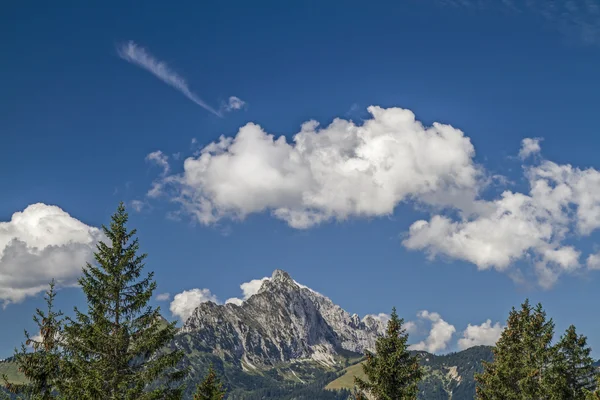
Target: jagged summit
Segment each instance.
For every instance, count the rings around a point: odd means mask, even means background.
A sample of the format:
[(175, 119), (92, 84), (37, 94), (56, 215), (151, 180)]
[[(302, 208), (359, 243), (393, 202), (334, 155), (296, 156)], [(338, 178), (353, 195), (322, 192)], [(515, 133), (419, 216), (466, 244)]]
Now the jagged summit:
[(276, 269), (272, 274), (272, 275), (271, 279), (276, 282), (282, 282), (286, 283), (290, 282), (294, 282), (290, 275), (285, 271), (280, 269)]
[(268, 365), (274, 365), (283, 361), (290, 361), (310, 359), (328, 365), (336, 363), (340, 353), (346, 352), (363, 353), (366, 349), (373, 350), (377, 336), (384, 328), (378, 320), (370, 319), (363, 323), (357, 315), (351, 315), (326, 297), (298, 283), (285, 271), (278, 269), (273, 272), (271, 277), (263, 282), (259, 291), (238, 306), (203, 303), (194, 312), (181, 329), (181, 334), (194, 341), (199, 348), (230, 359), (240, 360), (245, 367)]

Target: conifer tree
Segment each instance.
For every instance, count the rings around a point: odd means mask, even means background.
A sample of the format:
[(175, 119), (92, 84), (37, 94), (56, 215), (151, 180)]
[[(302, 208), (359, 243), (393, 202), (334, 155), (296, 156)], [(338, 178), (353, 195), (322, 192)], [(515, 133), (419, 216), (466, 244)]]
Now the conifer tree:
[(179, 351), (167, 352), (162, 349), (175, 335), (175, 322), (161, 327), (160, 308), (152, 308), (148, 304), (156, 287), (152, 272), (143, 276), (144, 261), (147, 254), (138, 254), (139, 245), (135, 230), (128, 231), (126, 224), (129, 218), (124, 206), (121, 202), (111, 220), (110, 227), (102, 226), (103, 231), (109, 242), (99, 242), (95, 255), (96, 265), (87, 264), (79, 283), (87, 299), (87, 313), (75, 308), (75, 318), (67, 318), (65, 329), (65, 350), (67, 357), (63, 392), (69, 399), (117, 399), (121, 400), (146, 399), (180, 399), (184, 388), (178, 383), (184, 376), (184, 371), (173, 370), (184, 355)]
[(423, 371), (416, 356), (411, 356), (407, 349), (408, 334), (403, 326), (404, 320), (399, 318), (394, 307), (389, 322), (388, 320), (386, 334), (376, 340), (376, 353), (366, 352), (366, 360), (363, 364), (363, 370), (366, 376), (365, 380), (355, 377), (355, 384), (363, 396), (366, 392), (378, 400), (395, 400), (416, 399), (418, 392), (418, 384), (423, 377)]
[(211, 365), (209, 369), (208, 373), (204, 380), (197, 386), (197, 390), (195, 396), (194, 394), (193, 400), (222, 400), (225, 396), (226, 393), (221, 382), (217, 376), (212, 365)]
[(571, 325), (556, 345), (556, 352), (551, 367), (554, 373), (555, 384), (554, 385), (554, 390), (561, 399), (568, 400), (581, 400), (585, 399), (588, 392), (594, 389), (595, 385), (596, 372), (591, 355), (591, 348), (587, 346), (587, 337), (577, 334), (575, 326)]
[(58, 398), (57, 388), (61, 381), (61, 370), (62, 358), (60, 342), (62, 331), (62, 312), (54, 310), (54, 299), (56, 295), (54, 279), (52, 280), (44, 297), (47, 307), (45, 312), (37, 308), (33, 318), (39, 330), (39, 336), (32, 337), (29, 332), (25, 331), (26, 340), (19, 351), (15, 350), (14, 360), (20, 372), (25, 376), (27, 383), (17, 384), (9, 382), (6, 376), (3, 377), (6, 389), (13, 394), (18, 394), (20, 398), (25, 398), (33, 400), (44, 400)]
[(484, 362), (484, 372), (475, 376), (478, 385), (476, 391), (478, 400), (516, 400), (549, 399), (556, 398), (552, 386), (557, 384), (549, 367), (554, 355), (554, 349), (551, 345), (554, 329), (552, 320), (546, 320), (546, 315), (540, 303), (534, 309), (526, 299), (519, 312), (513, 307), (509, 315), (506, 328), (503, 332), (494, 349), (494, 361), (490, 363)]

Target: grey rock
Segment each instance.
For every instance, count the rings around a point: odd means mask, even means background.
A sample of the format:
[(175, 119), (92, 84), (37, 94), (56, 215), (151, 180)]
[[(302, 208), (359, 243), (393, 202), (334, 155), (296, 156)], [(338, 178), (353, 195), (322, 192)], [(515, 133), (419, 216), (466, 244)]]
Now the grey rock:
[(258, 292), (239, 305), (232, 304), (218, 305), (212, 302), (203, 303), (198, 307), (180, 330), (180, 334), (190, 336), (199, 346), (202, 351), (207, 351), (232, 360), (239, 360), (244, 369), (250, 369), (273, 366), (285, 362), (312, 360), (324, 365), (333, 365), (341, 361), (342, 356), (346, 356), (347, 352), (358, 353), (374, 349), (376, 338), (384, 329), (382, 322), (370, 316), (361, 321), (357, 314), (351, 315), (326, 297), (294, 281), (286, 271), (275, 270), (270, 279), (264, 281)]

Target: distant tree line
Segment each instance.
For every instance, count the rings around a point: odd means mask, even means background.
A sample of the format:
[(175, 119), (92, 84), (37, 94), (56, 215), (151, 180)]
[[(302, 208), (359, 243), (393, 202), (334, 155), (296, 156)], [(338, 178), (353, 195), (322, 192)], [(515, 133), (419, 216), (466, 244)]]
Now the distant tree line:
[[(475, 375), (476, 385), (476, 398), (480, 400), (600, 400), (600, 380), (585, 336), (577, 334), (575, 326), (570, 326), (554, 345), (554, 322), (548, 318), (540, 303), (534, 307), (526, 300), (521, 306), (520, 310), (512, 309), (507, 320), (507, 325), (493, 350), (494, 358), (491, 362), (483, 362), (484, 368), (483, 372)], [(363, 370), (367, 379), (355, 378), (356, 387), (353, 395), (356, 400), (366, 400), (368, 395), (377, 400), (417, 399), (419, 383), (424, 375), (416, 356), (411, 356), (407, 345), (408, 335), (403, 326), (404, 321), (398, 317), (394, 308), (385, 335), (376, 340), (376, 353), (367, 352)]]

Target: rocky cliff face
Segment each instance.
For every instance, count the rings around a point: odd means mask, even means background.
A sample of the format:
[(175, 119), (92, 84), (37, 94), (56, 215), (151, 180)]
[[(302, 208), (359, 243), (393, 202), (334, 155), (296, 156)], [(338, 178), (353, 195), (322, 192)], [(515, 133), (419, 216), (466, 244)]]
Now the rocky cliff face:
[(270, 279), (264, 281), (259, 291), (240, 305), (232, 304), (218, 305), (209, 301), (200, 305), (182, 327), (180, 334), (192, 337), (202, 350), (234, 360), (239, 360), (246, 369), (276, 365), (283, 362), (313, 360), (326, 365), (333, 365), (340, 356), (348, 353), (363, 353), (365, 349), (373, 350), (377, 335), (385, 328), (380, 320), (370, 317), (360, 320), (358, 316), (349, 314), (326, 297), (295, 282), (285, 271), (276, 270)]

